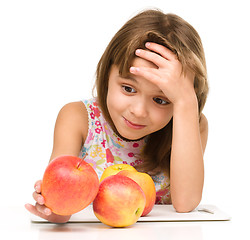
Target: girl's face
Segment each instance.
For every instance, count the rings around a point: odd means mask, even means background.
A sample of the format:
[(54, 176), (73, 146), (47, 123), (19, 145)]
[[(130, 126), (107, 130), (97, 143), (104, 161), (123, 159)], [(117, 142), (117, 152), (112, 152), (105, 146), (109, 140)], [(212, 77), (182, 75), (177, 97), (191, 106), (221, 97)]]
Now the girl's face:
[[(171, 119), (173, 114), (173, 107), (167, 98), (160, 89), (160, 88), (148, 81), (147, 79), (130, 74), (128, 77), (121, 77), (117, 66), (113, 65), (110, 70), (107, 100), (107, 108), (118, 133), (124, 138), (131, 140), (136, 140), (161, 129), (167, 125)], [(138, 66), (151, 67), (157, 67), (152, 63), (143, 59), (136, 57), (132, 65), (136, 67)]]

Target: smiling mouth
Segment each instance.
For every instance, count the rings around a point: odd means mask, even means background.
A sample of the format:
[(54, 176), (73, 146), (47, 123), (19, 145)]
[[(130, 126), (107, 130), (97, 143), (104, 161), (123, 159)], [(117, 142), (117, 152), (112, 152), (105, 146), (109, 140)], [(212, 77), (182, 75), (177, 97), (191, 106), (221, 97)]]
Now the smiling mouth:
[(128, 120), (127, 119), (123, 117), (125, 122), (127, 125), (128, 126), (131, 128), (136, 129), (141, 129), (145, 127), (146, 127), (146, 125), (142, 125), (133, 123)]

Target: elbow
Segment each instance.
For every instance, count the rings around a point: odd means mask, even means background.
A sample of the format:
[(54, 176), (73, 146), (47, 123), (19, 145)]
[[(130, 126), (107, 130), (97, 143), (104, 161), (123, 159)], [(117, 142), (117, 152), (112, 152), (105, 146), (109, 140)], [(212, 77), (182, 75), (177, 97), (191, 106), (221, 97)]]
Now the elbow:
[(176, 212), (181, 213), (187, 213), (193, 211), (194, 209), (195, 208), (183, 205), (173, 205), (173, 207), (174, 207)]
[(176, 211), (176, 212), (181, 213), (187, 213), (193, 211), (199, 204), (201, 200), (202, 199), (192, 200), (181, 199), (179, 200), (172, 201), (173, 206)]

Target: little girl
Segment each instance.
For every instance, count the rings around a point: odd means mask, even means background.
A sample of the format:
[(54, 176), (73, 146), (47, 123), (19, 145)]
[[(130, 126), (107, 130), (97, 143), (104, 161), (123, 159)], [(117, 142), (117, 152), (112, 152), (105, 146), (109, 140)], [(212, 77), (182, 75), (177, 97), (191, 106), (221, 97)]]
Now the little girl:
[[(203, 156), (206, 146), (208, 131), (208, 123), (202, 111), (206, 101), (208, 90), (206, 66), (204, 53), (200, 37), (193, 27), (181, 18), (173, 14), (165, 14), (158, 10), (148, 10), (138, 14), (127, 22), (116, 34), (107, 47), (97, 66), (96, 83), (97, 97), (90, 99), (65, 105), (58, 114), (54, 134), (54, 143), (51, 160), (60, 155), (71, 155), (83, 157), (87, 154), (86, 160), (95, 170), (100, 177), (105, 168), (114, 164), (129, 164), (141, 171), (149, 173), (155, 182), (157, 194), (156, 204), (172, 204), (177, 212), (190, 212), (201, 202), (204, 178), (204, 171)], [(53, 213), (45, 205), (45, 201), (41, 194), (41, 181), (36, 181), (33, 196), (36, 202), (35, 206), (28, 204), (24, 205), (30, 212), (52, 222), (67, 222), (71, 216), (60, 216)]]

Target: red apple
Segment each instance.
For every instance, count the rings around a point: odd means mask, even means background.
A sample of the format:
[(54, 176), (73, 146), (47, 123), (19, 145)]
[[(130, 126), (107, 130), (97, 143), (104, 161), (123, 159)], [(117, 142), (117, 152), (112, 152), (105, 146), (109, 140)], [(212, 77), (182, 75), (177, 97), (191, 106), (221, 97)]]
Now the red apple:
[(45, 205), (49, 208), (55, 213), (59, 215), (71, 215), (75, 213), (80, 211), (86, 207), (93, 201), (96, 196), (98, 192), (99, 184), (99, 180), (97, 175), (93, 168), (87, 163), (83, 159), (73, 156), (60, 156), (51, 161), (47, 167), (44, 174), (42, 182), (42, 190), (41, 192), (45, 200)]
[(93, 203), (93, 207), (94, 213), (99, 220), (105, 224), (114, 227), (124, 227), (129, 226), (137, 222), (143, 211), (145, 207), (146, 201), (145, 195), (143, 191), (139, 185), (134, 181), (126, 176), (112, 175), (103, 180), (100, 184), (98, 193)]
[(116, 175), (121, 175), (126, 176), (130, 178), (136, 182), (142, 189), (146, 197), (146, 205), (144, 210), (142, 214), (142, 216), (146, 216), (152, 209), (155, 203), (156, 197), (156, 191), (154, 182), (150, 175), (146, 173), (136, 172), (125, 170), (121, 171)]

